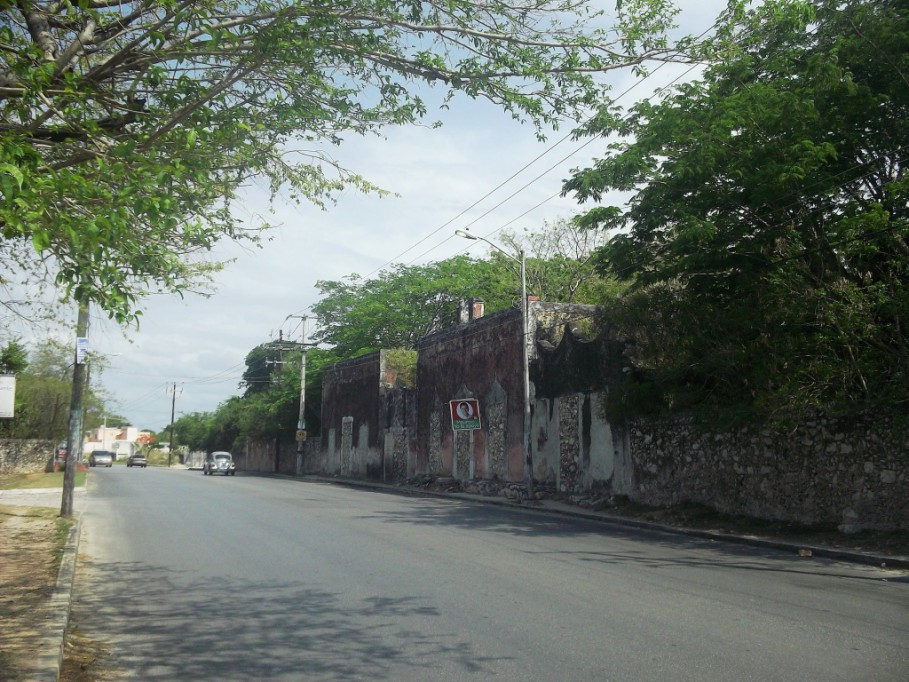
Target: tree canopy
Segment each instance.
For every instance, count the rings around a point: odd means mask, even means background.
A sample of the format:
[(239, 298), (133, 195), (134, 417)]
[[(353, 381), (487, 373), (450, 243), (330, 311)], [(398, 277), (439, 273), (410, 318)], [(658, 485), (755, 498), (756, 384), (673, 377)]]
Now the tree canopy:
[(661, 388), (660, 405), (751, 403), (768, 411), (791, 407), (850, 410), (874, 403), (904, 404), (909, 398), (909, 289), (909, 186), (905, 163), (909, 129), (909, 9), (900, 0), (769, 0), (750, 12), (734, 6), (724, 17), (714, 45), (717, 58), (700, 81), (677, 86), (662, 102), (639, 104), (626, 113), (607, 106), (587, 128), (588, 133), (614, 135), (610, 154), (573, 176), (564, 188), (581, 199), (600, 200), (609, 189), (631, 193), (626, 206), (598, 206), (582, 218), (586, 225), (618, 232), (598, 254), (600, 268), (633, 283), (623, 309), (616, 312), (634, 341), (633, 358)]
[(457, 93), (490, 100), (517, 119), (543, 125), (574, 115), (603, 96), (606, 88), (595, 75), (617, 68), (640, 68), (649, 61), (683, 59), (683, 52), (667, 38), (675, 10), (668, 0), (626, 0), (617, 4), (611, 27), (586, 0), (469, 1), (401, 3), (384, 0), (169, 0), (157, 2), (68, 2), (27, 0), (8, 5), (0, 18), (0, 214), (0, 285), (7, 285), (12, 271), (26, 272), (36, 282), (54, 281), (69, 298), (92, 302), (119, 321), (135, 321), (141, 298), (149, 292), (198, 290), (218, 266), (204, 256), (221, 239), (256, 240), (258, 226), (242, 223), (230, 211), (238, 189), (253, 177), (264, 178), (274, 192), (286, 186), (298, 200), (324, 205), (345, 187), (378, 190), (369, 181), (338, 165), (329, 151), (347, 136), (423, 120), (429, 112), (418, 85), (437, 87), (444, 103)]
[[(0, 349), (0, 372), (16, 373), (15, 415), (14, 419), (0, 421), (0, 433), (6, 437), (57, 440), (66, 437), (72, 384), (72, 348), (53, 339), (47, 339), (29, 344), (14, 339)], [(109, 416), (111, 424), (123, 419), (110, 412), (108, 398), (102, 388), (90, 384), (85, 397), (86, 428), (93, 428), (101, 425), (105, 415)], [(95, 360), (93, 370), (95, 378), (104, 370), (104, 362)]]

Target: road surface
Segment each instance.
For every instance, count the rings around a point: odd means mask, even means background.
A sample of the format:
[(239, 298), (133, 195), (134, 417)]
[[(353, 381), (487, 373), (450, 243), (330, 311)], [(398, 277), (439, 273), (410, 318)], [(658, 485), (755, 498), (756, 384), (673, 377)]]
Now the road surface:
[(634, 530), (530, 511), (445, 499), (409, 497), (318, 483), (248, 476), (208, 477), (197, 471), (112, 468), (93, 472), (86, 498), (74, 610), (81, 632), (111, 648), (111, 679), (162, 680), (478, 680), (605, 681), (906, 682), (909, 678), (909, 578), (907, 574), (668, 534)]

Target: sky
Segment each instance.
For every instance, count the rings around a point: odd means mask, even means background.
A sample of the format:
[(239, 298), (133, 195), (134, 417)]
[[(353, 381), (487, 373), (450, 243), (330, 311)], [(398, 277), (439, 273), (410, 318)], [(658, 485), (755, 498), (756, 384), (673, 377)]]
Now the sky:
[[(383, 198), (347, 190), (327, 211), (289, 201), (285, 193), (269, 205), (268, 191), (254, 184), (244, 189), (235, 205), (237, 215), (253, 219), (258, 215), (277, 226), (261, 249), (224, 243), (213, 253), (214, 259), (235, 259), (216, 278), (212, 297), (154, 296), (145, 301), (140, 327), (124, 330), (96, 313), (92, 315), (89, 335), (92, 353), (104, 356), (109, 367), (91, 380), (100, 381), (110, 398), (111, 409), (140, 429), (165, 430), (173, 416), (215, 410), (220, 403), (243, 392), (239, 386), (247, 353), (257, 345), (276, 339), (279, 332), (301, 341), (300, 319), (319, 299), (316, 281), (341, 279), (353, 273), (370, 277), (393, 263), (415, 264), (446, 259), (462, 252), (484, 257), (490, 247), (454, 236), (455, 229), (466, 229), (495, 241), (499, 230), (539, 229), (547, 222), (570, 217), (583, 209), (570, 197), (557, 196), (573, 168), (584, 168), (605, 152), (605, 140), (569, 140), (569, 126), (551, 134), (546, 142), (538, 142), (532, 125), (520, 125), (489, 103), (464, 98), (434, 117), (443, 120), (442, 128), (414, 127), (386, 129), (383, 137), (349, 138), (336, 153), (343, 165), (398, 196)], [(657, 86), (686, 73), (686, 67), (674, 65), (662, 68), (641, 84), (628, 73), (614, 79), (614, 95), (636, 86), (618, 101), (625, 106), (651, 95)], [(716, 0), (684, 0), (680, 24), (684, 32), (698, 34), (711, 25), (724, 4)]]

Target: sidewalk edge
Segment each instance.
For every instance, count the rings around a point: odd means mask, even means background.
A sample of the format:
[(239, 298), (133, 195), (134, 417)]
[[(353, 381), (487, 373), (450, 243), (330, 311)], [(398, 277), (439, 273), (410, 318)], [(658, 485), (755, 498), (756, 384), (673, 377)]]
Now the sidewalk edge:
[(69, 624), (71, 603), (75, 579), (77, 558), (82, 526), (82, 516), (81, 511), (70, 529), (63, 550), (56, 585), (47, 607), (38, 657), (35, 662), (31, 679), (37, 682), (58, 682), (64, 655), (64, 647)]

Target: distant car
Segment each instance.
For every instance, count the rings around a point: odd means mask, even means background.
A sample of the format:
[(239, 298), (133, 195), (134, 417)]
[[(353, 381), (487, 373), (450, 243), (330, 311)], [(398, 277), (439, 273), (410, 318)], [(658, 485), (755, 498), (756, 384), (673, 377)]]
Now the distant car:
[(228, 452), (222, 451), (216, 451), (207, 454), (203, 466), (203, 475), (213, 475), (217, 473), (222, 473), (225, 475), (235, 475), (236, 471), (236, 466), (232, 459), (232, 455)]
[(129, 456), (126, 465), (128, 467), (134, 467), (134, 466), (143, 468), (147, 467), (147, 459), (145, 455), (138, 453)]
[(96, 450), (91, 453), (89, 457), (89, 465), (92, 467), (99, 466), (112, 467), (114, 456), (112, 452), (104, 450)]

